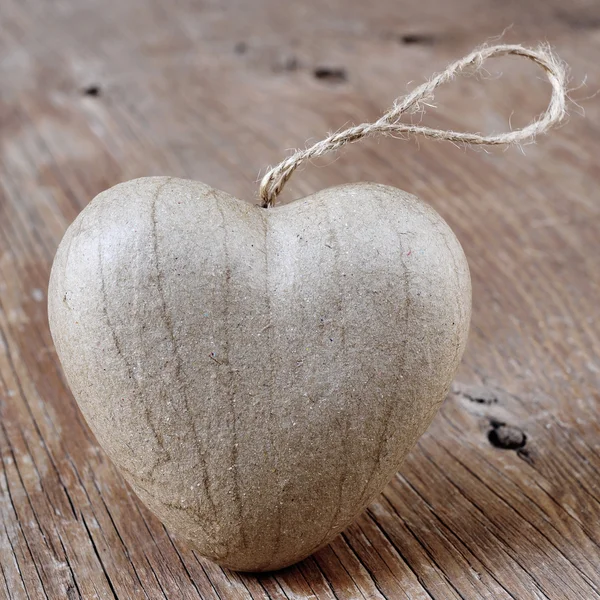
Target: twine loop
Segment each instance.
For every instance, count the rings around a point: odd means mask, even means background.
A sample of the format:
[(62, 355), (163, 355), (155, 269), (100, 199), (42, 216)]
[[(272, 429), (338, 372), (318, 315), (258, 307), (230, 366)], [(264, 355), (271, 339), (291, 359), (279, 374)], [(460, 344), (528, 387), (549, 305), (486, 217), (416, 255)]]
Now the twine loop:
[[(566, 116), (567, 90), (567, 76), (565, 66), (547, 46), (542, 45), (535, 49), (518, 45), (482, 46), (453, 63), (405, 96), (396, 100), (391, 109), (375, 122), (360, 124), (335, 133), (305, 149), (297, 151), (267, 172), (260, 182), (260, 194), (263, 208), (271, 207), (293, 173), (303, 162), (338, 150), (345, 145), (375, 134), (388, 135), (409, 134), (470, 145), (507, 145), (532, 140), (539, 134), (544, 133)], [(433, 98), (435, 89), (469, 67), (478, 72), (486, 59), (505, 55), (515, 55), (531, 60), (543, 69), (552, 87), (552, 93), (546, 111), (524, 128), (491, 135), (437, 129), (399, 121), (404, 113), (421, 111), (421, 104)]]

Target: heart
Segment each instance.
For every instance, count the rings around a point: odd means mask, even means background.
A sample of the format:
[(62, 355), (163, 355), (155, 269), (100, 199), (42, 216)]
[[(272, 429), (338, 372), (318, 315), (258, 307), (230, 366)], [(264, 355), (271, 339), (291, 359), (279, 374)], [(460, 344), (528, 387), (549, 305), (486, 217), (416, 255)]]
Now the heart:
[(396, 188), (366, 182), (330, 188), (290, 204), (267, 209), (246, 203), (198, 182), (153, 176), (126, 182), (101, 193), (83, 210), (65, 234), (54, 259), (49, 288), (49, 319), (54, 342), (73, 394), (99, 442), (143, 502), (177, 535), (186, 539), (205, 557), (236, 570), (256, 571), (277, 569), (294, 563), (331, 541), (381, 492), (432, 419), (448, 391), (464, 349), (469, 327), (471, 296), (469, 270), (461, 246), (445, 221), (430, 206)]

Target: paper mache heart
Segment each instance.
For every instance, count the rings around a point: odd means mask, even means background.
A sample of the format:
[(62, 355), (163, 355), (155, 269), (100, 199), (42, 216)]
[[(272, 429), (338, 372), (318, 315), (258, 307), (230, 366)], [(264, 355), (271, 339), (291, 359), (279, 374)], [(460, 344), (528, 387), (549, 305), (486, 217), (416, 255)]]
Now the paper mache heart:
[(469, 270), (461, 246), (444, 220), (431, 207), (399, 189), (367, 182), (330, 188), (290, 204), (266, 209), (243, 202), (198, 182), (153, 176), (120, 184), (100, 194), (85, 208), (65, 234), (54, 260), (49, 289), (49, 315), (52, 335), (73, 394), (99, 442), (144, 503), (177, 535), (188, 540), (202, 555), (232, 569), (254, 571), (277, 569), (298, 561), (333, 539), (381, 492), (432, 419), (448, 391), (466, 344), (472, 302)]

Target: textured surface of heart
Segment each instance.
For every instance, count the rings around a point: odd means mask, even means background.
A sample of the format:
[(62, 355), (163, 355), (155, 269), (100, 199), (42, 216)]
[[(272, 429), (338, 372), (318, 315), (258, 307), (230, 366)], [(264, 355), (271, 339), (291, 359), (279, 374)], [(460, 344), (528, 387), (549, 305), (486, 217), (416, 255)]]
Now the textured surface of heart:
[(176, 534), (190, 541), (205, 557), (238, 570), (263, 570), (283, 567), (307, 556), (345, 528), (384, 487), (430, 422), (444, 398), (458, 366), (466, 342), (471, 306), (469, 271), (460, 244), (441, 217), (418, 199), (392, 187), (362, 183), (331, 188), (285, 206), (262, 209), (196, 182), (158, 177), (130, 181), (98, 195), (71, 225), (59, 247), (52, 270), (49, 293), (49, 312), (52, 335), (74, 396), (98, 440), (142, 500)]

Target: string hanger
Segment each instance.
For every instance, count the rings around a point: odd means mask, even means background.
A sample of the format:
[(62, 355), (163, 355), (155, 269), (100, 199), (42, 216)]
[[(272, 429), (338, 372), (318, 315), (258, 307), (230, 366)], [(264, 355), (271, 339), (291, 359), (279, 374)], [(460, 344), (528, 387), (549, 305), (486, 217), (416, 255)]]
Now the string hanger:
[[(271, 207), (296, 169), (305, 161), (336, 151), (348, 143), (353, 143), (371, 135), (416, 135), (470, 145), (507, 145), (533, 140), (538, 135), (546, 132), (565, 117), (567, 100), (567, 77), (565, 65), (545, 44), (534, 49), (516, 45), (482, 46), (453, 63), (405, 96), (397, 99), (390, 110), (375, 122), (356, 125), (335, 133), (305, 149), (296, 151), (266, 173), (261, 181), (259, 191), (263, 208)], [(552, 87), (552, 94), (545, 112), (523, 128), (492, 135), (438, 129), (402, 122), (401, 118), (405, 113), (420, 111), (423, 104), (432, 100), (436, 89), (468, 68), (479, 71), (488, 58), (513, 54), (531, 60), (543, 69)]]

